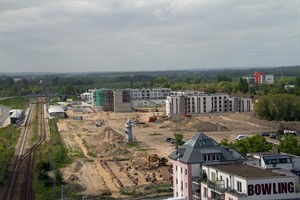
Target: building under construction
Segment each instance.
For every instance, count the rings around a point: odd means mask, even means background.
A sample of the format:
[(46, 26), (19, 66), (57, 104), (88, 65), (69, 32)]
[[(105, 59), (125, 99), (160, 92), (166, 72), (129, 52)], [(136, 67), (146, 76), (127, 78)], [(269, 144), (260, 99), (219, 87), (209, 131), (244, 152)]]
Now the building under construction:
[(132, 106), (130, 100), (130, 91), (124, 90), (120, 90), (102, 89), (99, 89), (95, 90), (95, 104), (100, 110), (105, 111), (125, 112), (129, 112), (132, 111)]

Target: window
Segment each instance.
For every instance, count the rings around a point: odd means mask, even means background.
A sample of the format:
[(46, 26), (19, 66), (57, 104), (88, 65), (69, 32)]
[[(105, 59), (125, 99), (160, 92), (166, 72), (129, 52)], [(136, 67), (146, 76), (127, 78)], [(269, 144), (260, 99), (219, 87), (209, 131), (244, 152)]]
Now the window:
[(181, 173), (183, 173), (183, 168), (181, 166), (180, 169)]
[(185, 184), (185, 188), (188, 189), (188, 185), (186, 181)]
[(208, 195), (208, 188), (206, 187), (204, 187), (204, 197), (206, 197), (207, 199)]
[(178, 168), (176, 165), (176, 170), (177, 172)]
[(183, 181), (181, 181), (181, 183), (180, 188), (182, 192), (183, 190)]
[(211, 180), (214, 181), (216, 180), (216, 175), (213, 171), (211, 174)]
[(187, 175), (187, 169), (185, 169), (185, 175)]
[(242, 183), (239, 181), (237, 181), (237, 190), (238, 192), (242, 192)]
[(176, 177), (176, 186), (178, 183), (178, 179)]

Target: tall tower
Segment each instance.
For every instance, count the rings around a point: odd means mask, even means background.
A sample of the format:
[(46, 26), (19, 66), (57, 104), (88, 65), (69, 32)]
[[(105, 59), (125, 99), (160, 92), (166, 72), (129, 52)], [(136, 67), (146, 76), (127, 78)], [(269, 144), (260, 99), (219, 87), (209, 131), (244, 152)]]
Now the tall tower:
[(126, 131), (125, 130), (126, 136), (126, 141), (127, 143), (131, 143), (133, 142), (132, 133), (132, 123), (130, 119), (128, 119), (125, 125)]

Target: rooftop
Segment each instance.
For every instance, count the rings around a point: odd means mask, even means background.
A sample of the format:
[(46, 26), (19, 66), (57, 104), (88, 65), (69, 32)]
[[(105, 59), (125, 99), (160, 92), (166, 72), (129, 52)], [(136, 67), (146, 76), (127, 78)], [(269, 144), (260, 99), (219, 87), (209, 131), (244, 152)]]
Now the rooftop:
[(197, 133), (193, 138), (189, 140), (176, 150), (172, 152), (169, 156), (169, 158), (173, 160), (177, 160), (183, 163), (199, 163), (210, 162), (212, 161), (205, 161), (204, 159), (204, 155), (219, 155), (219, 159), (214, 160), (211, 162), (221, 162), (235, 161), (244, 160), (244, 159), (245, 158), (236, 152), (232, 152), (235, 150), (230, 150), (221, 146), (215, 141), (214, 140), (203, 133)]
[(236, 164), (231, 164), (215, 165), (211, 168), (213, 168), (226, 173), (238, 175), (244, 178), (262, 178), (271, 177), (286, 176), (283, 174), (281, 174), (273, 172), (272, 171), (263, 169), (242, 163), (238, 163)]

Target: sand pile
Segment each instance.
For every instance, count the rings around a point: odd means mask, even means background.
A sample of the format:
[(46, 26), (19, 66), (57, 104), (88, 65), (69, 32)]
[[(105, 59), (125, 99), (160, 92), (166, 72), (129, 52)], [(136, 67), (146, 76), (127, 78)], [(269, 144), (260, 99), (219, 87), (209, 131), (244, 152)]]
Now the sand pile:
[(82, 192), (86, 190), (86, 188), (77, 183), (72, 183), (74, 184), (70, 184), (70, 191), (75, 193), (76, 192)]
[(129, 152), (128, 150), (118, 147), (114, 144), (113, 144), (106, 142), (100, 142), (98, 145), (94, 146), (93, 151), (93, 152), (97, 157), (112, 156), (118, 156), (128, 154)]
[(110, 142), (119, 143), (123, 141), (124, 137), (124, 136), (121, 135), (115, 131), (111, 128), (110, 127), (106, 127), (104, 130), (97, 135), (93, 137), (95, 140), (99, 141)]
[(173, 118), (171, 122), (169, 121), (168, 123), (164, 123), (164, 125), (175, 131), (193, 131), (198, 132), (198, 131), (202, 132), (221, 131), (228, 131), (228, 128), (219, 124), (220, 123), (214, 123), (201, 121), (199, 118), (189, 118), (181, 116), (175, 116), (177, 117)]
[(74, 167), (74, 172), (76, 172), (80, 171), (83, 165), (81, 162), (77, 161)]

